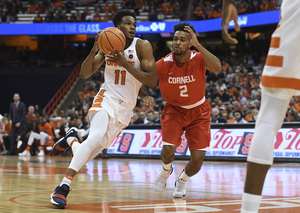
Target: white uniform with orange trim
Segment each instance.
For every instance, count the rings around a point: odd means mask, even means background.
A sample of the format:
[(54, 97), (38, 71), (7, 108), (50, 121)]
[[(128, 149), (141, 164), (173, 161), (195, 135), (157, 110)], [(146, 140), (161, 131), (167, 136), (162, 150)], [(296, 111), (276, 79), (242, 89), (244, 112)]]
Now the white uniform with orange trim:
[[(281, 18), (277, 28), (273, 34), (268, 55), (262, 76), (261, 83), (264, 92), (270, 95), (274, 96), (275, 92), (276, 97), (284, 99), (290, 98), (294, 95), (300, 95), (300, 53), (299, 55), (300, 47), (300, 30), (295, 23), (298, 20), (300, 20), (300, 0), (283, 0), (281, 7)], [(275, 88), (283, 88), (288, 90), (278, 90)]]
[(273, 161), (274, 143), (274, 139), (283, 122), (285, 116), (292, 96), (300, 94), (300, 30), (297, 24), (297, 20), (300, 20), (300, 0), (283, 0), (281, 7), (281, 19), (275, 32), (273, 33), (269, 51), (261, 82), (262, 88), (262, 99), (255, 127), (255, 132), (251, 144), (248, 156), (247, 161), (259, 164), (272, 165)]
[[(89, 110), (88, 115), (89, 120), (93, 119), (94, 112), (101, 110), (105, 110), (108, 114), (110, 118), (109, 121), (108, 128), (106, 133), (108, 138), (101, 142), (101, 145), (106, 148), (110, 146), (111, 143), (123, 129), (127, 127), (133, 115), (132, 111), (136, 104), (137, 99), (139, 91), (142, 85), (143, 84), (134, 77), (124, 68), (115, 63), (106, 60), (106, 64), (104, 74), (105, 83), (103, 84), (98, 93), (94, 98), (93, 105)], [(134, 38), (132, 43), (124, 52), (125, 57), (127, 61), (140, 71), (141, 69), (140, 62), (137, 56), (136, 49), (136, 43), (139, 38)]]

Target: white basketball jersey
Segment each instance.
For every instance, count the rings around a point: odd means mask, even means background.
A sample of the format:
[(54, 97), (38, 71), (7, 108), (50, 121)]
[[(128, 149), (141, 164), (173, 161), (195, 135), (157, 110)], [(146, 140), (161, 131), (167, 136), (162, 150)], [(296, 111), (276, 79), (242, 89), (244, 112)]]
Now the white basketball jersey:
[[(121, 100), (125, 102), (130, 105), (132, 109), (135, 107), (139, 91), (142, 85), (143, 84), (134, 77), (124, 68), (113, 62), (110, 62), (106, 57), (106, 62), (104, 74), (104, 83), (101, 87), (111, 94), (112, 98), (116, 98)], [(140, 62), (137, 55), (136, 48), (136, 43), (139, 38), (134, 38), (131, 44), (128, 48), (124, 50), (124, 54), (127, 61), (139, 70), (142, 70), (140, 66)]]

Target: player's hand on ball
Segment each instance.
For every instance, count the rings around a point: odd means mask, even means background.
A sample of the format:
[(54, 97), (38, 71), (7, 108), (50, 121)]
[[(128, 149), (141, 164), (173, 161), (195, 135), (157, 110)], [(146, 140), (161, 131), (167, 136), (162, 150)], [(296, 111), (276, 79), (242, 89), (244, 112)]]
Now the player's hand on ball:
[(109, 58), (107, 59), (116, 63), (121, 66), (123, 66), (125, 62), (126, 64), (127, 62), (123, 52), (115, 53), (108, 52), (110, 53), (106, 54), (106, 56)]
[(93, 51), (96, 53), (100, 48), (98, 44), (98, 39), (101, 32), (102, 31), (99, 31), (96, 36), (95, 39), (94, 46), (93, 47)]

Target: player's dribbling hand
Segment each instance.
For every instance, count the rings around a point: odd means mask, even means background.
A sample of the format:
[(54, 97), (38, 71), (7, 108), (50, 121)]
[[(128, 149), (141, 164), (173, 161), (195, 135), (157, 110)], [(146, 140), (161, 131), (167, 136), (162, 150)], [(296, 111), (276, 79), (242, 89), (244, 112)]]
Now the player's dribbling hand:
[(238, 33), (240, 31), (240, 27), (237, 20), (238, 14), (236, 7), (232, 4), (230, 0), (223, 0), (222, 13), (222, 22), (221, 20), (222, 34), (223, 40), (231, 44), (237, 44), (238, 42), (236, 39), (232, 38), (228, 32), (228, 29), (229, 23), (232, 19), (234, 21), (235, 29)]
[(151, 108), (154, 106), (155, 102), (153, 97), (149, 96), (146, 96), (142, 98), (142, 100), (145, 104), (145, 106), (147, 106)]

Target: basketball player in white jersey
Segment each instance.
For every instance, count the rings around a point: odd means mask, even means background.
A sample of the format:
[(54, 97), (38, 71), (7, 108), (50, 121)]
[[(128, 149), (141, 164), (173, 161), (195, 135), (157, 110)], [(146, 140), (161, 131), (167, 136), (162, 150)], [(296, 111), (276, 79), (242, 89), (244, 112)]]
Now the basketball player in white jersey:
[[(241, 213), (254, 213), (258, 212), (261, 200), (262, 191), (265, 178), (268, 171), (273, 162), (273, 154), (275, 137), (283, 122), (291, 97), (300, 95), (300, 39), (300, 30), (295, 20), (300, 20), (300, 0), (282, 0), (281, 9), (280, 21), (272, 36), (270, 47), (261, 80), (262, 94), (261, 106), (256, 123), (254, 136), (250, 148), (247, 160), (247, 172), (244, 191), (242, 198), (242, 204)], [(233, 19), (237, 21), (237, 14), (236, 9), (230, 0), (224, 0), (223, 5), (222, 25), (223, 39), (231, 43), (237, 43), (237, 41), (231, 38), (227, 31), (229, 21)]]
[(115, 16), (113, 20), (114, 25), (122, 31), (126, 38), (126, 43), (124, 53), (105, 55), (98, 47), (97, 42), (99, 34), (96, 36), (94, 46), (81, 66), (80, 77), (86, 79), (93, 75), (100, 67), (105, 60), (106, 62), (104, 75), (105, 81), (94, 99), (93, 104), (88, 113), (90, 125), (90, 132), (88, 138), (80, 144), (78, 140), (77, 132), (75, 128), (71, 128), (63, 139), (57, 142), (54, 146), (52, 152), (56, 154), (71, 147), (74, 155), (65, 176), (60, 184), (51, 195), (50, 203), (60, 208), (65, 208), (67, 200), (66, 199), (72, 179), (85, 164), (90, 161), (105, 148), (109, 147), (113, 141), (129, 123), (133, 115), (132, 111), (136, 104), (137, 97), (142, 84), (151, 87), (157, 86), (157, 69), (151, 45), (148, 41), (140, 39), (135, 37), (136, 27), (136, 17), (133, 12), (125, 10), (120, 10)]

